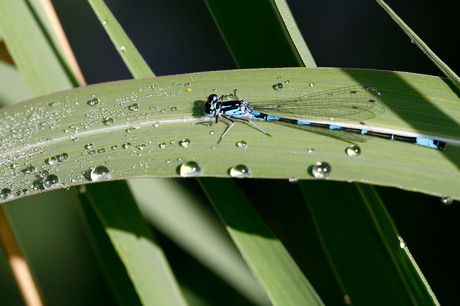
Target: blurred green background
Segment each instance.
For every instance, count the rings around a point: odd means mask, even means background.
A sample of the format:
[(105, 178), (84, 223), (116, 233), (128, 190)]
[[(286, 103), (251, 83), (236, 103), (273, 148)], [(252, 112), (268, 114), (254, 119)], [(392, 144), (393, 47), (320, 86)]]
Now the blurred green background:
[[(115, 303), (91, 250), (79, 218), (76, 199), (70, 191), (58, 190), (7, 203), (8, 212), (16, 220), (14, 225), (49, 305), (110, 305)], [(376, 2), (361, 0), (322, 0), (289, 0), (290, 8), (318, 66), (381, 69), (440, 75), (439, 71), (394, 23)], [(163, 75), (237, 68), (203, 0), (180, 1), (176, 0), (107, 0), (105, 1), (156, 75)], [(454, 288), (460, 269), (456, 241), (460, 235), (460, 225), (457, 221), (460, 210), (456, 202), (449, 206), (441, 204), (440, 199), (397, 189), (379, 187), (379, 191), (403, 237), (441, 304), (454, 305), (459, 303)], [(281, 240), (321, 297), (327, 305), (342, 305), (342, 296), (320, 247), (313, 225), (303, 223), (309, 213), (305, 204), (289, 201), (290, 189), (296, 187), (285, 180), (247, 180), (238, 182), (262, 217)], [(132, 78), (130, 74), (86, 1), (76, 0), (52, 0), (58, 15), (88, 84)], [(458, 1), (413, 0), (405, 1), (386, 1), (399, 15), (453, 70), (458, 72), (458, 50), (453, 46), (451, 34), (457, 23), (460, 5)], [(244, 305), (246, 301), (222, 281), (159, 232), (153, 228), (187, 297), (196, 301), (197, 305)], [(0, 305), (24, 305), (2, 253), (0, 259)], [(180, 179), (175, 181), (191, 196), (197, 197), (207, 210), (214, 212), (194, 179)], [(237, 22), (239, 16), (228, 16)]]

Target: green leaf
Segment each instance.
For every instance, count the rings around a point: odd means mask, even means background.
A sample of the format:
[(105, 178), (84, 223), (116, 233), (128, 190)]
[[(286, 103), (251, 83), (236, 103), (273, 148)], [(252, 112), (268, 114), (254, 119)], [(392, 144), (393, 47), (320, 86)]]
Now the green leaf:
[(155, 76), (135, 47), (118, 22), (106, 5), (103, 0), (88, 0), (101, 23), (109, 35), (114, 45), (134, 78), (142, 78), (153, 77)]
[(420, 38), (405, 22), (382, 0), (376, 0), (384, 9), (390, 16), (401, 28), (409, 37), (412, 43), (416, 44), (420, 49), (452, 82), (460, 90), (460, 79), (457, 74), (444, 63)]
[(274, 305), (323, 305), (321, 300), (278, 239), (274, 235), (258, 215), (232, 180), (219, 180), (207, 178), (201, 178), (199, 180), (222, 220), (226, 225), (229, 232), (253, 272), (261, 283), (270, 299)]
[[(428, 193), (439, 196), (448, 195), (459, 200), (459, 171), (451, 164), (458, 165), (457, 143), (459, 110), (458, 99), (444, 79), (428, 76), (377, 71), (301, 68), (297, 69), (272, 69), (216, 72), (102, 84), (45, 96), (6, 108), (0, 118), (0, 128), (4, 145), (1, 150), (3, 186), (16, 191), (29, 187), (21, 170), (31, 164), (59, 175), (63, 184), (72, 185), (90, 182), (83, 174), (95, 166), (107, 163), (113, 179), (141, 176), (167, 177), (179, 176), (179, 166), (190, 159), (200, 163), (206, 176), (228, 177), (228, 169), (239, 164), (249, 166), (253, 177), (278, 178), (296, 177), (302, 179), (313, 178), (308, 169), (318, 161), (327, 161), (332, 167), (331, 179), (345, 181), (361, 181)], [(202, 107), (204, 97), (218, 87), (218, 94), (231, 93), (236, 87), (240, 96), (250, 101), (293, 98), (302, 94), (358, 84), (355, 80), (378, 88), (382, 95), (382, 101), (386, 106), (385, 114), (366, 122), (366, 128), (375, 130), (384, 128), (396, 133), (418, 133), (448, 141), (446, 152), (400, 142), (370, 137), (365, 143), (359, 143), (362, 153), (357, 157), (350, 157), (345, 152), (349, 142), (273, 123), (258, 123), (261, 128), (270, 132), (270, 137), (245, 124), (237, 123), (221, 143), (216, 143), (227, 126), (223, 122), (210, 127), (195, 123), (204, 121)], [(71, 161), (48, 165), (45, 159), (67, 152)], [(284, 90), (273, 91), (272, 84), (291, 80)], [(248, 149), (238, 149), (236, 143), (243, 140), (248, 143)], [(180, 145), (182, 139), (191, 139), (191, 145), (187, 148)], [(91, 106), (86, 103), (94, 97), (99, 100), (99, 104)], [(113, 125), (104, 125), (106, 118), (114, 119)], [(87, 143), (94, 143), (94, 149), (85, 149)], [(139, 111), (131, 110), (134, 103), (138, 103)], [(29, 174), (28, 178), (34, 182), (36, 174)], [(12, 163), (18, 163), (18, 169), (11, 168)], [(312, 88), (307, 85), (313, 81), (317, 84)], [(313, 147), (314, 153), (307, 153)]]
[(351, 301), (352, 305), (361, 305), (380, 304), (382, 300), (389, 305), (439, 305), (432, 291), (408, 250), (383, 204), (372, 186), (363, 184), (351, 184), (334, 182), (332, 187), (330, 182), (314, 181), (306, 183), (302, 182), (301, 186), (310, 208), (320, 239), (341, 286), (343, 291)]
[[(107, 233), (115, 250), (125, 266), (126, 270), (143, 305), (182, 305), (186, 304), (176, 283), (163, 252), (154, 238), (148, 226), (137, 207), (126, 182), (119, 181), (101, 184), (97, 186), (91, 185), (87, 186), (86, 194), (91, 205)], [(115, 274), (110, 273), (112, 268), (117, 269), (116, 265), (110, 265), (104, 270), (110, 274), (108, 278), (114, 289), (125, 290), (126, 280), (122, 279), (123, 283), (113, 284), (119, 281)], [(128, 302), (135, 298), (132, 293), (128, 293), (127, 305), (132, 305)], [(103, 260), (106, 264), (114, 261)], [(97, 222), (93, 217), (92, 223)], [(106, 254), (111, 251), (106, 249)], [(114, 257), (109, 255), (106, 258)]]
[(316, 65), (296, 25), (288, 6), (285, 1), (274, 0), (256, 1), (252, 0), (248, 1), (242, 0), (231, 1), (205, 0), (235, 60), (240, 68), (283, 67), (297, 67), (302, 66), (315, 67)]
[(34, 5), (35, 1), (13, 0), (0, 0), (0, 30), (6, 43), (8, 49), (16, 65), (21, 72), (33, 95), (40, 95), (77, 86), (75, 79), (70, 72), (69, 66), (60, 47), (56, 43), (55, 35), (52, 31), (46, 18), (45, 18), (40, 5)]

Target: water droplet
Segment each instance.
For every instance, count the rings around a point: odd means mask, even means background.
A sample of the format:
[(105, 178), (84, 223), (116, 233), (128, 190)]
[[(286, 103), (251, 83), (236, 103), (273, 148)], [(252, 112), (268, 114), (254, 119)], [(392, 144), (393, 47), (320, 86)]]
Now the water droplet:
[(45, 162), (50, 165), (53, 165), (57, 163), (58, 161), (57, 157), (53, 157), (55, 156), (51, 157), (47, 159), (46, 160)]
[(250, 170), (247, 166), (241, 164), (236, 166), (235, 166), (230, 169), (230, 176), (236, 178), (246, 178), (250, 176), (251, 175), (251, 171)]
[(43, 171), (39, 171), (41, 172), (39, 173), (42, 178), (46, 178), (49, 174), (49, 171), (45, 170), (41, 170)]
[(165, 161), (165, 163), (170, 164), (171, 162), (171, 160), (169, 159)]
[(284, 87), (282, 83), (276, 83), (278, 84), (274, 84), (272, 87), (276, 90), (278, 91), (283, 89), (283, 87)]
[(239, 148), (244, 149), (246, 149), (248, 147), (246, 142), (244, 141), (239, 141), (241, 142), (237, 142), (236, 144)]
[(400, 242), (399, 244), (400, 248), (404, 249), (406, 246), (406, 244), (401, 236), (397, 236), (397, 237)]
[(184, 139), (179, 142), (179, 143), (182, 147), (187, 148), (190, 146), (190, 140), (188, 139)]
[(290, 177), (289, 180), (290, 183), (297, 183), (299, 180), (299, 178), (295, 177)]
[(132, 127), (127, 129), (126, 130), (127, 133), (131, 133), (136, 129)]
[(171, 111), (176, 111), (177, 109), (177, 107), (171, 107), (171, 109), (170, 107)]
[(332, 170), (330, 165), (326, 162), (318, 162), (313, 166), (312, 171), (312, 173), (315, 177), (320, 179), (328, 177), (330, 175), (331, 171)]
[(105, 151), (105, 148), (102, 148), (97, 151), (99, 153), (105, 153), (106, 149)]
[(98, 166), (91, 170), (91, 172), (90, 177), (92, 181), (100, 181), (107, 180), (111, 178), (111, 174), (109, 169), (107, 167), (103, 166)]
[(414, 44), (414, 42), (411, 38), (411, 43)]
[(13, 198), (14, 196), (14, 195), (11, 189), (7, 188), (5, 188), (1, 190), (0, 195), (0, 201), (2, 201)]
[(347, 155), (352, 156), (359, 156), (361, 154), (361, 150), (359, 146), (355, 145), (352, 145), (346, 149), (346, 151)]
[(166, 148), (167, 147), (166, 143), (162, 143), (158, 145), (160, 146), (159, 147), (162, 149)]
[(63, 153), (58, 156), (58, 159), (60, 162), (64, 162), (69, 160), (69, 155), (67, 153)]
[(110, 148), (113, 150), (117, 150), (118, 149), (118, 145), (114, 145)]
[(112, 118), (107, 118), (103, 120), (103, 124), (107, 125), (108, 126), (114, 125), (113, 124), (115, 120)]
[(92, 99), (87, 101), (87, 104), (91, 106), (95, 106), (99, 104), (100, 100), (98, 98), (94, 98)]
[(107, 20), (103, 20), (102, 24), (103, 22), (103, 25), (105, 25), (109, 22)]
[(126, 143), (122, 145), (123, 149), (131, 149), (132, 147), (131, 143)]
[(202, 169), (200, 165), (197, 162), (193, 161), (189, 161), (181, 165), (180, 170), (180, 175), (184, 177), (187, 177), (198, 176), (202, 175)]
[(307, 151), (309, 153), (313, 153), (314, 151), (314, 149), (312, 148)]
[(139, 105), (137, 103), (133, 103), (130, 107), (129, 105), (129, 109), (133, 111), (138, 111), (139, 109)]
[(160, 122), (156, 122), (153, 126), (155, 127), (159, 127), (160, 126)]
[(46, 189), (56, 188), (60, 186), (61, 184), (60, 178), (57, 176), (53, 174), (51, 174), (45, 177), (43, 181), (43, 187)]
[(315, 85), (314, 81), (313, 83), (312, 81), (309, 85), (310, 87), (314, 87)]
[(214, 131), (213, 131), (208, 132), (212, 135), (216, 132)]
[(90, 149), (94, 148), (94, 144), (93, 143), (89, 143), (85, 145), (85, 149), (92, 150)]
[(13, 163), (12, 165), (11, 163), (11, 168), (14, 169), (18, 169), (19, 168), (19, 164), (17, 163)]
[(446, 205), (449, 205), (453, 203), (454, 200), (450, 197), (446, 196), (447, 197), (443, 197), (441, 200), (441, 204), (442, 203)]
[(126, 52), (127, 51), (125, 46), (121, 46), (120, 49), (122, 52)]
[(71, 136), (71, 140), (75, 142), (79, 141), (79, 138), (74, 136)]
[(182, 156), (181, 158), (180, 156), (178, 159), (177, 157), (177, 161), (182, 162), (183, 160)]

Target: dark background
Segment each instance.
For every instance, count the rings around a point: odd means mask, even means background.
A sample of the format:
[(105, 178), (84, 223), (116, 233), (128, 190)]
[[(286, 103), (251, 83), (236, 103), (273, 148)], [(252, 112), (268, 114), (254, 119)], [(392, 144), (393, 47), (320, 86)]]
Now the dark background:
[[(288, 0), (290, 8), (318, 66), (323, 67), (366, 68), (414, 72), (441, 76), (440, 71), (409, 39), (376, 2), (363, 0)], [(237, 68), (203, 0), (109, 0), (105, 1), (151, 68), (157, 76), (174, 74)], [(460, 214), (458, 203), (448, 206), (442, 205), (439, 198), (388, 188), (379, 188), (380, 193), (407, 244), (442, 305), (458, 305), (456, 290), (460, 270), (457, 247), (459, 228), (457, 218)], [(245, 180), (244, 188), (256, 208), (287, 248), (327, 305), (342, 305), (342, 297), (318, 245), (312, 224), (303, 224), (308, 211), (303, 203), (293, 203), (284, 200), (297, 186), (284, 181), (272, 180)], [(52, 0), (88, 84), (132, 78), (87, 2), (79, 0)], [(386, 1), (412, 29), (424, 40), (441, 59), (455, 71), (459, 71), (458, 50), (451, 37), (459, 21), (460, 1), (413, 0), (399, 1)], [(181, 250), (160, 233), (156, 232), (178, 279), (197, 292), (208, 295), (213, 291), (215, 295), (214, 305), (222, 305), (223, 291), (231, 292), (223, 283)], [(195, 180), (179, 180), (182, 185), (208, 205)], [(250, 194), (252, 190), (281, 190), (277, 196), (263, 194), (256, 197)], [(197, 273), (203, 277), (203, 285), (195, 280)], [(239, 16), (229, 16), (237, 21)], [(93, 297), (95, 302), (102, 297)]]

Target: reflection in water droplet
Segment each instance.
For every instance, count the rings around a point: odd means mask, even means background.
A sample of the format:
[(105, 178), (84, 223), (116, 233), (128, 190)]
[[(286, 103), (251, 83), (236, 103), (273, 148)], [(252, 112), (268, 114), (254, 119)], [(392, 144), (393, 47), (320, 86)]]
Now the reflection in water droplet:
[(202, 170), (201, 165), (194, 161), (189, 161), (181, 165), (180, 170), (180, 175), (184, 177), (187, 177), (198, 176), (202, 175)]
[(441, 200), (441, 204), (442, 203), (446, 205), (449, 205), (453, 203), (454, 200), (450, 197), (446, 196), (447, 197), (443, 197)]
[(282, 83), (278, 83), (276, 84), (275, 84), (271, 87), (274, 87), (272, 88), (278, 91), (283, 89), (284, 87)]
[(190, 140), (188, 139), (184, 139), (180, 141), (179, 142), (179, 143), (182, 147), (187, 148), (188, 148), (190, 144)]
[(359, 156), (361, 154), (361, 150), (359, 146), (355, 145), (352, 145), (346, 149), (346, 151), (347, 155), (352, 156)]
[(51, 174), (45, 177), (43, 181), (43, 187), (46, 189), (56, 188), (62, 185), (59, 177), (53, 174)]
[(59, 155), (58, 158), (60, 162), (64, 162), (69, 160), (69, 155), (67, 153), (63, 153)]
[(328, 177), (330, 175), (331, 171), (332, 170), (330, 165), (326, 162), (318, 162), (313, 166), (312, 171), (312, 173), (315, 177), (320, 179)]
[(13, 198), (14, 196), (14, 195), (11, 189), (7, 188), (5, 188), (1, 190), (0, 195), (0, 201), (2, 201)]
[(111, 178), (111, 174), (109, 169), (107, 167), (103, 166), (98, 166), (91, 170), (91, 172), (90, 177), (92, 181), (100, 181), (107, 180)]
[(87, 104), (91, 106), (95, 106), (99, 104), (100, 100), (98, 98), (94, 98), (92, 99), (87, 101)]
[(239, 141), (241, 142), (237, 142), (236, 145), (240, 148), (244, 149), (247, 148), (247, 143), (244, 141)]
[(235, 166), (230, 169), (230, 176), (236, 178), (246, 178), (250, 176), (251, 175), (251, 171), (250, 170), (247, 166), (241, 164), (236, 166)]
[(42, 170), (42, 172), (41, 170), (39, 174), (42, 178), (46, 178), (49, 174), (50, 173), (46, 170)]
[(128, 108), (133, 111), (138, 111), (139, 109), (139, 105), (136, 103), (134, 103)]
[(297, 183), (299, 180), (299, 178), (295, 177), (290, 177), (289, 180), (290, 183)]
[(113, 124), (115, 120), (112, 118), (107, 118), (103, 120), (103, 124), (107, 125), (108, 126), (114, 125)]
[(51, 157), (47, 159), (46, 160), (45, 162), (50, 165), (53, 165), (57, 163), (58, 161), (57, 157), (53, 157), (55, 156)]

